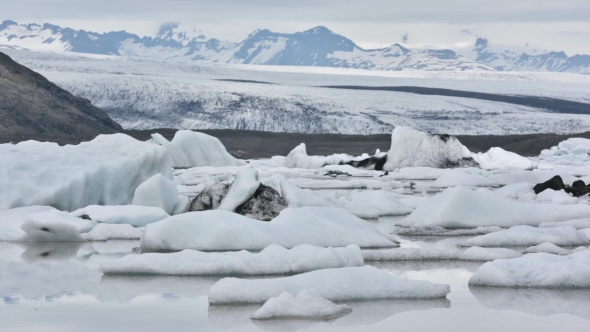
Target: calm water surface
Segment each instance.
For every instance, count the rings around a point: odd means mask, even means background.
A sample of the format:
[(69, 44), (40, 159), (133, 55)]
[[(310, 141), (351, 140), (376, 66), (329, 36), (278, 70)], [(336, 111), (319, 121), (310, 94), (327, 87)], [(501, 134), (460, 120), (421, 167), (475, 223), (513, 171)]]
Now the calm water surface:
[[(110, 241), (105, 243), (65, 244), (61, 243), (27, 244), (0, 243), (0, 331), (254, 331), (426, 331), (590, 331), (590, 291), (570, 290), (531, 290), (471, 288), (467, 284), (470, 277), (481, 264), (465, 262), (428, 262), (380, 263), (372, 265), (394, 274), (414, 279), (450, 284), (452, 292), (447, 299), (432, 301), (388, 301), (349, 303), (353, 310), (351, 314), (329, 321), (277, 321), (253, 322), (248, 317), (261, 306), (209, 306), (207, 302), (208, 289), (220, 278), (132, 277), (103, 277), (98, 264), (130, 254), (139, 242), (127, 241), (122, 242)], [(403, 246), (440, 247), (452, 247), (458, 239), (403, 239)], [(391, 221), (383, 221), (379, 226), (383, 229), (390, 227)]]

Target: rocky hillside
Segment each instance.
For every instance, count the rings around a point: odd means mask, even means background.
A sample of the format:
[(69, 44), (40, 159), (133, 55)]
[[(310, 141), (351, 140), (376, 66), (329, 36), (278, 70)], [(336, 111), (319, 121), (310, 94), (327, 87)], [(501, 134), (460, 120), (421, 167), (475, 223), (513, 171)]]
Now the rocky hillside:
[(49, 137), (78, 138), (90, 138), (102, 133), (117, 133), (123, 129), (103, 111), (93, 105), (86, 99), (76, 97), (49, 81), (41, 75), (15, 62), (7, 55), (0, 53), (0, 135), (5, 137), (24, 135), (31, 137), (45, 136)]

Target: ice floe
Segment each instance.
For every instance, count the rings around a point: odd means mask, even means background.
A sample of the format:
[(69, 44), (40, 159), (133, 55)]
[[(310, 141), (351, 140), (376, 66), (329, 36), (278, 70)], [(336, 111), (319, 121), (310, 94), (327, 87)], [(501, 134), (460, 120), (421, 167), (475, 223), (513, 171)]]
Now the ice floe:
[(498, 260), (486, 263), (479, 268), (474, 274), (469, 281), (470, 285), (502, 287), (567, 288), (590, 288), (590, 250), (585, 250), (579, 252), (564, 256), (555, 255), (546, 253), (540, 253), (528, 254), (518, 258), (503, 260)]
[(489, 192), (474, 191), (464, 187), (456, 187), (447, 189), (441, 193), (436, 195), (420, 206), (399, 224), (403, 226), (421, 227), (426, 226), (437, 226), (447, 228), (473, 228), (481, 226), (491, 226), (510, 227), (516, 225), (526, 225), (537, 226), (544, 222), (561, 221), (583, 218), (590, 214), (590, 206), (584, 205), (533, 204), (520, 202), (500, 197)]
[(106, 224), (102, 223), (97, 225), (89, 232), (81, 235), (87, 240), (90, 241), (103, 241), (115, 239), (120, 239), (129, 240), (140, 239), (143, 233), (143, 229), (134, 227), (128, 224)]
[(235, 211), (237, 207), (244, 203), (252, 197), (260, 185), (258, 170), (251, 168), (244, 168), (238, 172), (226, 195), (220, 203), (218, 210)]
[(371, 266), (332, 269), (323, 269), (294, 276), (271, 279), (263, 279), (249, 280), (233, 278), (224, 278), (211, 287), (208, 300), (210, 304), (231, 304), (262, 303), (285, 292), (296, 294), (304, 289), (315, 288), (322, 297), (331, 301), (351, 301), (397, 299), (427, 299), (444, 298), (450, 291), (450, 286), (441, 284), (436, 284), (426, 281), (417, 281), (395, 276)]
[(482, 169), (489, 170), (509, 168), (513, 168), (531, 170), (536, 168), (536, 164), (531, 160), (512, 152), (510, 152), (498, 147), (494, 147), (483, 153), (472, 154), (472, 158), (477, 162)]
[(77, 210), (71, 213), (72, 216), (79, 217), (87, 216), (93, 221), (101, 223), (116, 224), (128, 224), (137, 227), (143, 227), (149, 224), (168, 218), (170, 216), (165, 211), (157, 207), (131, 205), (109, 206), (92, 205)]
[(572, 253), (588, 249), (585, 247), (578, 247), (577, 249), (569, 250), (560, 247), (552, 243), (548, 242), (541, 243), (543, 244), (530, 247), (526, 249), (523, 253), (547, 253), (559, 255), (568, 255)]
[(471, 247), (466, 250), (450, 249), (434, 249), (412, 248), (400, 248), (384, 250), (362, 250), (363, 258), (367, 261), (403, 261), (426, 260), (452, 260), (475, 261), (489, 261), (497, 259), (503, 259), (519, 257), (522, 255), (518, 252), (510, 249), (502, 248), (491, 248)]
[(138, 255), (130, 255), (101, 265), (102, 271), (106, 274), (146, 275), (150, 274), (173, 275), (273, 275), (303, 273), (319, 269), (362, 266), (363, 260), (360, 249), (357, 245), (352, 245), (342, 248), (327, 248), (308, 245), (299, 245), (289, 250), (277, 245), (270, 245), (257, 254), (246, 251), (234, 252), (204, 252), (193, 250), (186, 250), (176, 253), (149, 253)]
[(179, 194), (175, 183), (159, 174), (157, 174), (152, 177), (137, 187), (135, 191), (132, 203), (133, 205), (157, 207), (163, 210), (168, 214), (172, 214), (177, 203)]
[(590, 244), (589, 239), (581, 232), (570, 226), (566, 226), (549, 228), (540, 228), (522, 225), (520, 226), (514, 226), (508, 229), (472, 238), (459, 243), (460, 246), (502, 247), (528, 247), (542, 244), (546, 242), (561, 246), (573, 246), (586, 245)]
[(338, 305), (324, 298), (314, 289), (303, 289), (294, 296), (285, 291), (278, 296), (271, 298), (259, 309), (252, 315), (251, 319), (267, 319), (290, 318), (322, 318), (338, 316), (344, 314), (349, 313), (353, 310), (348, 306), (344, 304)]
[(344, 154), (336, 154), (328, 156), (308, 156), (305, 143), (301, 143), (290, 152), (285, 160), (284, 165), (290, 168), (318, 169), (328, 165), (342, 165), (350, 161), (355, 160), (355, 157)]
[(306, 207), (304, 208), (289, 208), (282, 211), (278, 217), (269, 222), (264, 222), (248, 218), (227, 211), (217, 210), (198, 212), (193, 212), (171, 217), (162, 221), (148, 225), (141, 241), (141, 248), (145, 251), (161, 251), (190, 249), (211, 251), (230, 250), (261, 250), (272, 244), (277, 244), (286, 248), (292, 248), (301, 244), (306, 244), (335, 247), (356, 244), (362, 247), (392, 247), (397, 246), (373, 225), (341, 209), (329, 208)]
[(180, 130), (175, 133), (173, 140), (169, 141), (159, 134), (152, 134), (152, 141), (160, 145), (166, 149), (172, 158), (175, 167), (215, 166), (240, 166), (246, 163), (235, 158), (229, 154), (223, 144), (215, 137), (203, 133), (186, 130)]
[(2, 158), (0, 169), (0, 210), (33, 205), (41, 205), (52, 206), (63, 211), (71, 211), (93, 204), (109, 205), (128, 204), (132, 201), (135, 189), (142, 183), (154, 175), (160, 173), (167, 178), (172, 178), (172, 164), (166, 150), (156, 145), (138, 141), (124, 134), (100, 135), (92, 141), (73, 145), (60, 146), (55, 143), (28, 141), (15, 144), (0, 144), (0, 154)]

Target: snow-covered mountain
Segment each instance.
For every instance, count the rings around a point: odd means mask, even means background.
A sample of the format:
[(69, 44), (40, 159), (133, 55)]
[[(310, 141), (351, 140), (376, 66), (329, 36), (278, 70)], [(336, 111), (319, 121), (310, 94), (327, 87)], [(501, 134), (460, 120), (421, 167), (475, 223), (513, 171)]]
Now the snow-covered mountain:
[(518, 48), (510, 45), (493, 45), (484, 38), (478, 38), (472, 48), (459, 50), (441, 49), (409, 49), (397, 43), (383, 49), (363, 49), (351, 40), (320, 26), (305, 31), (290, 34), (273, 32), (269, 30), (256, 30), (240, 43), (235, 43), (207, 37), (198, 29), (174, 23), (164, 24), (155, 37), (143, 37), (123, 31), (100, 33), (61, 27), (49, 24), (19, 24), (13, 21), (0, 22), (0, 46), (19, 49), (60, 53), (79, 53), (165, 60), (194, 61), (203, 61), (221, 63), (349, 68), (395, 71), (410, 70), (443, 71), (538, 71), (566, 72), (590, 74), (590, 55), (577, 55), (569, 57), (563, 52), (551, 52), (538, 50), (531, 47)]
[(474, 48), (464, 53), (466, 57), (480, 63), (488, 65), (499, 71), (537, 71), (566, 72), (590, 74), (590, 55), (576, 55), (569, 57), (564, 51), (547, 51), (534, 48), (528, 45), (524, 47), (517, 47), (509, 45), (493, 45), (485, 38), (478, 37), (476, 41)]

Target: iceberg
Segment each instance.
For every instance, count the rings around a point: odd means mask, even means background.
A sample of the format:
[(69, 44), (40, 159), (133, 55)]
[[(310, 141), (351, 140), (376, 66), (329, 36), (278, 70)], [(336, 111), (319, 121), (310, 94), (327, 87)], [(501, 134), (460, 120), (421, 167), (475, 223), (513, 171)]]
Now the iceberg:
[(70, 216), (69, 213), (59, 211), (49, 207), (34, 206), (4, 211), (0, 215), (0, 241), (19, 242), (47, 242), (51, 241), (64, 242), (72, 242), (85, 241), (79, 234), (81, 230), (91, 229), (95, 225), (91, 222)]
[(565, 246), (571, 246), (586, 245), (590, 244), (589, 239), (581, 232), (572, 227), (568, 226), (549, 228), (539, 228), (528, 226), (514, 226), (508, 229), (480, 236), (460, 242), (459, 246), (503, 247), (526, 247), (538, 245), (548, 242), (556, 245)]
[(590, 213), (590, 206), (582, 205), (535, 204), (516, 201), (499, 197), (490, 192), (474, 191), (464, 187), (447, 188), (441, 193), (434, 196), (414, 210), (407, 218), (399, 223), (403, 226), (413, 227), (436, 226), (447, 228), (473, 228), (481, 226), (489, 226), (510, 227), (516, 225), (523, 225), (538, 226), (544, 222), (563, 221), (587, 217)]
[(294, 148), (287, 156), (284, 163), (285, 167), (291, 168), (314, 169), (319, 169), (329, 165), (342, 165), (356, 159), (355, 157), (344, 154), (336, 154), (329, 156), (308, 156), (305, 143), (302, 143)]
[(112, 262), (101, 264), (101, 270), (106, 274), (147, 275), (155, 274), (162, 275), (203, 276), (226, 275), (272, 275), (291, 274), (307, 272), (319, 269), (362, 266), (364, 262), (360, 249), (357, 245), (352, 245), (342, 248), (327, 248), (308, 245), (301, 245), (288, 249), (272, 244), (257, 254), (246, 251), (234, 252), (204, 252), (192, 250), (186, 250), (176, 253), (149, 253), (138, 255), (129, 255)]
[(545, 288), (590, 288), (590, 250), (585, 250), (565, 256), (561, 256), (545, 253), (540, 253), (528, 254), (518, 258), (503, 260), (498, 260), (486, 263), (479, 268), (474, 274), (469, 281), (469, 285), (499, 287)]
[(338, 305), (324, 298), (314, 289), (303, 289), (294, 296), (285, 291), (278, 296), (271, 298), (259, 309), (252, 315), (251, 319), (303, 318), (324, 318), (333, 317), (352, 312), (349, 306), (345, 305)]
[(510, 152), (498, 147), (492, 147), (487, 152), (483, 153), (472, 154), (472, 158), (477, 162), (482, 169), (489, 170), (512, 168), (528, 170), (532, 170), (536, 168), (536, 164), (531, 160), (512, 152)]
[(426, 281), (417, 281), (395, 276), (372, 266), (356, 267), (318, 270), (294, 276), (272, 279), (261, 279), (251, 280), (232, 278), (224, 278), (212, 286), (209, 292), (209, 304), (235, 304), (262, 303), (285, 292), (296, 294), (304, 289), (315, 288), (322, 297), (333, 302), (351, 301), (398, 299), (429, 299), (444, 298), (450, 291), (449, 285), (437, 284)]
[(100, 135), (93, 140), (75, 145), (60, 146), (55, 143), (28, 141), (15, 144), (0, 144), (0, 154), (2, 158), (0, 165), (0, 210), (36, 205), (51, 206), (63, 211), (72, 211), (92, 204), (109, 205), (130, 204), (133, 198), (134, 192), (139, 185), (157, 173), (167, 178), (172, 179), (172, 162), (164, 149), (156, 145), (138, 141), (131, 137), (123, 134), (113, 135)]
[(465, 164), (470, 164), (471, 156), (471, 152), (454, 137), (447, 135), (432, 135), (408, 127), (398, 126), (392, 131), (391, 147), (387, 155), (387, 160), (383, 169), (389, 171), (405, 167), (422, 167), (447, 168), (461, 166)]
[(172, 214), (178, 201), (178, 196), (179, 194), (175, 183), (159, 174), (157, 174), (152, 177), (137, 187), (135, 191), (132, 203), (133, 205), (144, 206), (157, 207), (163, 210), (168, 214)]
[(152, 134), (152, 142), (160, 145), (166, 149), (172, 158), (175, 167), (221, 166), (238, 166), (245, 165), (245, 162), (237, 159), (230, 155), (222, 143), (215, 137), (203, 133), (186, 130), (180, 130), (175, 133), (173, 140), (169, 141), (159, 134)]
[(301, 244), (308, 244), (327, 247), (339, 247), (357, 244), (361, 247), (395, 247), (394, 243), (390, 240), (373, 225), (341, 209), (309, 207), (303, 208), (288, 208), (282, 211), (278, 217), (269, 222), (264, 222), (248, 218), (231, 212), (220, 210), (214, 210), (199, 212), (192, 212), (168, 218), (159, 222), (148, 225), (141, 241), (141, 247), (143, 252), (164, 251), (177, 251), (188, 249), (211, 251), (250, 250), (261, 250), (272, 244), (276, 244), (286, 248), (292, 248)]
[(541, 243), (543, 244), (530, 247), (526, 249), (523, 253), (548, 253), (558, 255), (568, 255), (574, 252), (576, 252), (587, 249), (584, 247), (579, 247), (578, 249), (570, 250), (565, 249), (558, 246), (552, 243), (548, 242)]
[(133, 240), (140, 239), (143, 233), (142, 229), (134, 227), (128, 224), (106, 224), (102, 223), (97, 225), (89, 232), (81, 235), (87, 240), (90, 241), (104, 241), (117, 239), (122, 240)]
[(71, 213), (72, 216), (79, 217), (87, 216), (92, 220), (99, 223), (116, 224), (128, 224), (137, 227), (143, 227), (149, 224), (168, 218), (170, 216), (163, 210), (156, 207), (130, 205), (110, 206), (91, 205), (77, 210)]
[(226, 195), (221, 202), (218, 208), (220, 210), (235, 211), (237, 207), (243, 204), (251, 198), (259, 187), (260, 186), (259, 175), (257, 170), (253, 168), (245, 168), (240, 170), (239, 170)]

